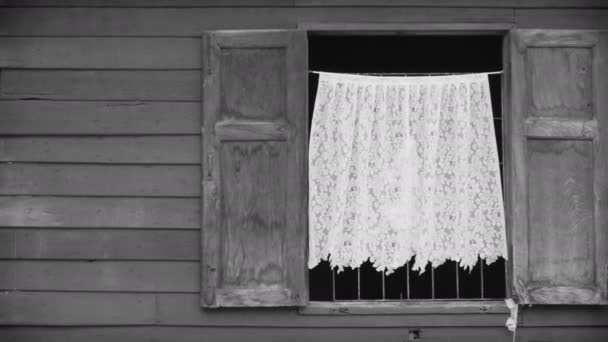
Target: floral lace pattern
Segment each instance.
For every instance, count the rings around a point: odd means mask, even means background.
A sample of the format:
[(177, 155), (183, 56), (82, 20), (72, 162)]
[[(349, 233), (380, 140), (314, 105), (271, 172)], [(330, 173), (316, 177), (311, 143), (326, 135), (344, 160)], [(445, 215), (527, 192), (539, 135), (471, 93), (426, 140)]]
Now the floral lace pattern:
[(384, 77), (321, 73), (312, 122), (309, 153), (309, 269), (328, 258), (332, 267), (357, 267), (369, 259), (377, 269), (391, 272), (415, 257), (414, 269), (423, 270), (428, 263), (437, 266), (447, 260), (454, 260), (466, 268), (474, 267), (480, 257), (492, 262), (500, 256), (506, 258), (505, 222), (497, 146), (494, 131), (489, 85), (486, 74), (416, 77)]

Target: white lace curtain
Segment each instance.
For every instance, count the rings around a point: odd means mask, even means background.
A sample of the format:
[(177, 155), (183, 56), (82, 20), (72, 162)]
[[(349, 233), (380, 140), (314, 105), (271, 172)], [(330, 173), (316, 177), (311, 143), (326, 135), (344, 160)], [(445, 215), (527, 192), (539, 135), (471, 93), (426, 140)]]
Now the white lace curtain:
[(414, 269), (423, 270), (429, 262), (435, 267), (447, 260), (457, 261), (465, 268), (473, 267), (481, 256), (491, 263), (500, 256), (506, 258), (505, 224), (499, 164), (487, 74), (416, 77), (384, 77), (321, 73), (312, 122), (309, 155), (309, 267), (313, 268), (322, 260), (328, 259), (332, 267), (358, 267), (369, 259), (377, 269), (391, 272), (415, 257)]

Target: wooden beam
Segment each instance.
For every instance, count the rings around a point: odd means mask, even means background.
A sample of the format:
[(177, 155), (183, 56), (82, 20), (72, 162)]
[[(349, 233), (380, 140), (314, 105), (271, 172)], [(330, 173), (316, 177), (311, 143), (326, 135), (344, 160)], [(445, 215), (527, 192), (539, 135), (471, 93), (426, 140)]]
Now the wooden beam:
[(199, 291), (198, 262), (140, 261), (99, 261), (95, 262), (51, 260), (46, 261), (28, 260), (0, 260), (0, 290), (43, 291), (80, 291), (113, 292), (180, 292), (195, 293)]
[[(277, 330), (268, 327), (297, 329), (306, 328), (323, 331), (327, 328), (333, 330), (342, 328), (355, 329), (359, 332), (371, 331), (375, 334), (386, 329), (409, 327), (421, 328), (423, 332), (431, 327), (461, 327), (469, 332), (482, 331), (477, 329), (500, 329), (501, 333), (506, 337), (505, 341), (511, 341), (512, 336), (504, 329), (505, 314), (417, 314), (404, 316), (400, 315), (355, 315), (346, 317), (337, 315), (298, 315), (295, 309), (251, 310), (242, 309), (209, 311), (200, 309), (197, 294), (161, 293), (129, 293), (9, 291), (0, 295), (0, 324), (23, 325), (51, 325), (64, 326), (85, 325), (89, 326), (110, 325), (148, 325), (169, 326), (174, 337), (176, 326), (189, 326), (193, 327), (212, 326), (224, 331), (244, 327), (254, 327), (266, 329), (276, 334)], [(534, 326), (566, 326), (568, 330), (577, 327), (605, 326), (605, 318), (608, 313), (608, 308), (599, 306), (593, 307), (585, 306), (575, 307), (551, 306), (543, 307), (535, 306), (525, 310), (524, 325), (529, 326), (533, 321), (525, 322), (528, 316), (535, 314)], [(31, 332), (33, 327), (27, 327)]]
[(200, 227), (199, 198), (140, 198), (82, 197), (6, 196), (0, 198), (0, 227), (19, 227), (72, 228), (81, 229), (94, 228), (175, 229), (194, 229)]
[(30, 292), (10, 291), (0, 294), (0, 324), (23, 325), (31, 324), (60, 325), (69, 325), (87, 322), (97, 325), (132, 325), (143, 324), (150, 325), (155, 323), (156, 306), (155, 295), (151, 294), (117, 293), (84, 293), (62, 292)]
[(174, 165), (170, 166), (160, 165), (147, 166), (117, 165), (65, 164), (0, 164), (0, 194), (5, 195), (51, 195), (74, 196), (151, 196), (192, 197), (199, 196), (200, 168), (195, 166)]
[(0, 134), (5, 135), (141, 135), (164, 134), (200, 134), (200, 102), (151, 102), (129, 101), (123, 102), (91, 101), (18, 101), (0, 101)]
[(99, 8), (108, 7), (118, 8), (127, 7), (158, 7), (162, 8), (167, 7), (171, 8), (180, 7), (192, 8), (201, 7), (287, 7), (292, 6), (293, 0), (108, 0), (89, 0), (85, 1), (73, 0), (10, 0), (0, 0), (0, 7), (91, 7)]
[(528, 0), (530, 1), (520, 0), (434, 0), (430, 1), (420, 0), (294, 0), (295, 7), (354, 7), (360, 6), (367, 7), (377, 6), (398, 7), (417, 7), (421, 6), (436, 7), (470, 7), (525, 8), (531, 7), (532, 8), (546, 7), (551, 8), (559, 7), (574, 8), (606, 8), (608, 6), (603, 0)]
[(200, 70), (194, 70), (147, 71), (137, 70), (106, 70), (96, 71), (74, 70), (8, 69), (2, 71), (0, 82), (0, 99), (28, 99), (51, 100), (115, 100), (122, 101), (127, 100), (144, 101), (148, 100), (159, 101), (196, 101), (200, 99)]
[(308, 30), (315, 34), (327, 34), (360, 35), (397, 34), (401, 35), (406, 34), (419, 35), (427, 33), (435, 35), (440, 33), (446, 35), (455, 34), (453, 35), (473, 34), (477, 35), (490, 34), (502, 34), (514, 27), (512, 23), (412, 23), (357, 23), (347, 22), (343, 23), (335, 22), (306, 22), (297, 24), (299, 29)]
[(553, 118), (549, 119), (537, 118), (531, 117), (525, 120), (525, 126), (526, 136), (534, 138), (576, 139), (586, 139), (591, 140), (598, 136), (598, 125), (597, 120), (581, 120), (565, 119), (561, 120)]
[[(30, 342), (34, 341), (57, 342), (73, 341), (104, 342), (120, 341), (127, 335), (130, 342), (173, 341), (179, 334), (179, 340), (188, 342), (208, 340), (211, 335), (214, 341), (231, 342), (241, 342), (244, 336), (257, 341), (270, 341), (274, 340), (296, 342), (319, 341), (327, 340), (337, 341), (361, 342), (374, 340), (383, 341), (403, 341), (408, 335), (411, 328), (403, 326), (379, 329), (373, 329), (353, 327), (345, 328), (289, 328), (269, 329), (265, 327), (239, 327), (235, 328), (215, 327), (169, 327), (147, 326), (139, 327), (1, 327), (0, 334), (9, 341), (16, 342)], [(509, 342), (509, 334), (504, 331), (504, 327), (464, 329), (460, 328), (429, 328), (420, 331), (421, 340), (430, 339), (434, 341), (450, 340), (474, 342), (484, 342), (490, 340), (496, 342)], [(587, 341), (601, 341), (593, 338), (606, 336), (605, 329), (599, 328), (574, 328), (570, 330), (564, 329), (564, 336), (573, 337), (569, 340), (576, 340), (578, 332)], [(536, 340), (544, 341), (542, 332), (536, 331)], [(543, 331), (550, 335), (552, 331)]]
[(137, 36), (174, 37), (200, 37), (201, 33), (207, 30), (269, 29), (296, 28), (298, 23), (315, 21), (324, 22), (426, 23), (452, 23), (475, 22), (480, 23), (513, 22), (513, 10), (498, 8), (433, 8), (423, 7), (401, 8), (341, 8), (328, 7), (324, 8), (266, 8), (262, 9), (250, 8), (173, 8), (169, 9), (141, 8), (6, 8), (0, 9), (0, 18), (7, 18), (0, 27), (0, 36)]
[(119, 164), (200, 164), (200, 136), (185, 136), (99, 137), (5, 137), (0, 137), (0, 162), (88, 163)]
[(15, 251), (14, 258), (21, 259), (40, 259), (103, 260), (169, 260), (198, 261), (200, 252), (198, 246), (199, 232), (195, 230), (129, 230), (123, 229), (113, 230), (101, 229), (97, 230), (33, 229), (14, 230)]
[(516, 26), (519, 28), (542, 29), (550, 28), (563, 30), (566, 29), (608, 29), (608, 10), (604, 9), (563, 9), (543, 8), (541, 9), (518, 9), (514, 10)]
[(135, 38), (113, 37), (96, 38), (86, 37), (68, 38), (34, 37), (30, 38), (14, 37), (2, 37), (0, 41), (0, 46), (3, 52), (0, 56), (0, 68), (57, 68), (80, 69), (200, 69), (200, 44), (199, 39), (191, 38)]
[(459, 313), (463, 314), (480, 313), (499, 313), (508, 314), (509, 312), (503, 300), (497, 301), (440, 301), (423, 301), (419, 302), (411, 301), (404, 302), (394, 301), (373, 301), (351, 302), (311, 302), (309, 306), (304, 307), (299, 310), (299, 314), (328, 315), (371, 315), (375, 314), (388, 315), (427, 314), (452, 314)]

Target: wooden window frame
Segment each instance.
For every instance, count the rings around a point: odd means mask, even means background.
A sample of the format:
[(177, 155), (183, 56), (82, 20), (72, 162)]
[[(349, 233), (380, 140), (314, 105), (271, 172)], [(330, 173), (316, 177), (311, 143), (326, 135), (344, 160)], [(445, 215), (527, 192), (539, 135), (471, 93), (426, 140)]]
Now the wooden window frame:
[[(305, 267), (306, 251), (305, 246), (306, 226), (303, 212), (297, 208), (305, 208), (306, 164), (306, 138), (297, 132), (305, 132), (308, 67), (306, 49), (308, 35), (415, 35), (438, 36), (463, 35), (493, 35), (502, 39), (503, 69), (502, 85), (503, 141), (504, 178), (508, 252), (505, 273), (506, 297), (517, 297), (519, 304), (607, 304), (604, 266), (608, 256), (604, 242), (608, 235), (601, 207), (605, 209), (606, 183), (601, 176), (606, 169), (604, 147), (600, 142), (606, 128), (604, 116), (582, 122), (568, 111), (591, 107), (588, 88), (593, 90), (592, 98), (599, 107), (594, 109), (593, 118), (608, 105), (599, 92), (608, 86), (599, 74), (608, 71), (608, 64), (600, 57), (608, 48), (608, 33), (604, 31), (556, 30), (513, 30), (512, 24), (455, 24), (451, 23), (381, 24), (368, 23), (354, 24), (321, 23), (300, 25), (299, 30), (221, 31), (206, 33), (203, 37), (203, 116), (210, 133), (204, 135), (202, 166), (203, 176), (201, 241), (203, 249), (201, 268), (203, 307), (277, 307), (300, 306), (302, 313), (340, 314), (461, 313), (502, 311), (506, 309), (501, 301), (455, 300), (404, 302), (367, 301), (361, 302), (309, 302)], [(227, 192), (232, 195), (243, 193), (243, 198), (226, 197), (237, 204), (228, 206), (233, 212), (223, 215), (240, 223), (229, 223), (228, 229), (238, 228), (232, 236), (240, 246), (228, 260), (242, 258), (245, 262), (224, 266), (217, 263), (220, 244), (217, 232), (220, 226), (213, 220), (224, 208), (224, 195), (216, 196), (214, 184), (231, 175), (238, 179), (230, 184), (255, 184), (241, 177), (241, 159), (245, 160), (244, 174), (262, 185), (256, 188), (235, 188)], [(594, 275), (584, 269), (584, 283), (550, 270), (563, 264), (574, 265), (575, 260), (561, 257), (561, 248), (568, 250), (569, 240), (548, 229), (557, 225), (567, 233), (576, 234), (571, 228), (594, 228), (594, 237), (584, 237), (578, 243), (583, 247), (593, 239), (597, 250), (593, 260), (584, 260), (586, 268), (593, 261)], [(543, 170), (553, 176), (534, 183), (547, 185), (533, 187), (541, 213), (535, 232), (552, 239), (548, 245), (543, 243), (544, 236), (536, 236), (536, 265), (529, 260), (525, 243), (530, 243), (528, 213), (531, 207), (526, 186), (533, 177), (544, 177)], [(548, 145), (548, 152), (526, 143), (529, 139), (594, 140), (592, 152), (586, 143), (586, 154), (579, 151), (560, 160), (546, 153), (562, 153), (563, 146)], [(535, 99), (542, 110), (549, 109), (547, 119), (525, 120), (526, 125), (538, 123), (542, 126), (523, 129), (524, 118), (534, 119), (530, 76), (525, 71), (535, 71), (533, 61), (542, 65), (542, 76), (536, 76), (541, 96)], [(300, 148), (284, 150), (295, 159), (280, 169), (269, 168), (270, 159), (282, 156), (270, 143), (254, 150), (256, 142), (275, 141), (299, 142)], [(527, 48), (538, 46), (570, 49), (574, 45), (594, 48), (592, 61), (581, 52), (553, 51), (546, 67), (544, 59), (550, 55), (527, 54)], [(278, 170), (289, 172), (299, 185), (299, 196), (291, 196), (289, 202), (283, 197), (294, 192), (268, 175)], [(290, 107), (285, 108), (297, 129), (275, 119), (284, 103), (272, 102), (277, 91), (285, 91)], [(277, 210), (285, 212), (296, 224), (288, 227), (297, 230), (285, 235), (285, 224), (279, 220), (262, 221), (248, 215), (253, 212), (249, 207), (262, 212), (258, 215), (284, 217)], [(224, 178), (213, 158), (221, 141), (238, 141), (228, 150), (223, 150), (225, 168), (234, 171)], [(557, 259), (539, 279), (527, 272), (529, 267), (545, 267), (542, 260)], [(540, 161), (547, 164), (529, 173), (526, 162), (534, 148)], [(565, 185), (574, 191), (558, 198), (553, 195), (553, 187)], [(579, 224), (579, 217), (586, 219), (595, 212), (594, 226)], [(576, 172), (576, 179), (565, 173), (555, 173), (563, 163), (570, 172)], [(592, 136), (579, 129), (587, 125), (600, 129)], [(252, 248), (255, 238), (263, 244), (273, 243), (269, 248)], [(242, 225), (265, 229), (253, 235), (251, 229), (239, 230)], [(561, 96), (567, 90), (566, 103), (552, 100)], [(262, 191), (269, 184), (276, 185), (276, 192)], [(585, 197), (583, 212), (579, 211), (579, 197)], [(246, 154), (238, 144), (253, 141), (246, 149)], [(221, 59), (229, 71), (221, 74)], [(272, 203), (269, 207), (258, 207), (258, 203)], [(593, 79), (588, 79), (589, 70), (595, 70)], [(280, 237), (270, 236), (266, 241), (266, 235), (278, 232)], [(284, 129), (293, 129), (290, 134), (285, 135)], [(592, 166), (594, 174), (586, 174)], [(281, 206), (290, 202), (288, 210)], [(225, 244), (233, 241), (228, 235)]]
[[(506, 166), (511, 164), (510, 142), (511, 138), (509, 131), (511, 124), (510, 105), (511, 100), (509, 92), (511, 88), (510, 62), (510, 32), (515, 26), (509, 23), (360, 23), (300, 23), (297, 28), (305, 31), (310, 35), (351, 35), (422, 35), (435, 36), (458, 35), (492, 35), (499, 36), (503, 39), (502, 50), (503, 73), (501, 82), (503, 123), (502, 135), (503, 139), (503, 159)], [(337, 302), (309, 301), (308, 306), (300, 307), (298, 312), (303, 315), (392, 315), (425, 314), (477, 314), (481, 313), (508, 314), (509, 310), (503, 300), (472, 300), (439, 300), (427, 301), (423, 300), (402, 302), (396, 301), (343, 301)], [(512, 297), (511, 285), (512, 277), (512, 267), (511, 218), (509, 214), (512, 200), (509, 191), (504, 191), (505, 203), (508, 252), (508, 258), (505, 262), (506, 299)], [(512, 181), (510, 167), (505, 167), (504, 172), (504, 188), (509, 189)]]

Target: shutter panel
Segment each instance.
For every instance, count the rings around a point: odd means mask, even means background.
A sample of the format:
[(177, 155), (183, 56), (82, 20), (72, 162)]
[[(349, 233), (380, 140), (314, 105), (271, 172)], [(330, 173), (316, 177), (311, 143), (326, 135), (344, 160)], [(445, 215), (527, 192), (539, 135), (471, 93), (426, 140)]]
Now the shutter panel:
[(308, 288), (306, 263), (307, 229), (307, 143), (308, 136), (307, 89), (307, 38), (305, 32), (291, 31), (217, 31), (203, 34), (203, 73), (202, 240), (202, 307), (298, 306), (307, 304)]
[(511, 86), (512, 104), (510, 158), (511, 185), (510, 202), (512, 226), (513, 268), (513, 288), (520, 304), (607, 304), (608, 231), (607, 218), (608, 88), (607, 40), (605, 32), (587, 31), (516, 30), (511, 36)]

